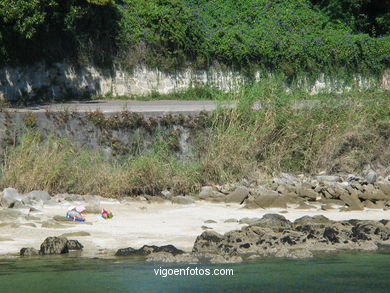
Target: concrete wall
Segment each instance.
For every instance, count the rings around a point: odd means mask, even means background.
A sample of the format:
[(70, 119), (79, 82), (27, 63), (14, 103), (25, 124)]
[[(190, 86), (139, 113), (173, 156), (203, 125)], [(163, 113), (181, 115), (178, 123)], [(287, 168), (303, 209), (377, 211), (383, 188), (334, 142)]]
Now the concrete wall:
[[(0, 99), (15, 100), (34, 97), (43, 98), (66, 98), (71, 96), (96, 95), (126, 96), (145, 95), (155, 92), (163, 94), (200, 84), (211, 85), (226, 91), (235, 89), (249, 80), (236, 71), (211, 67), (207, 70), (194, 70), (189, 68), (173, 73), (167, 73), (154, 69), (149, 69), (142, 66), (135, 68), (131, 73), (119, 69), (105, 70), (94, 67), (87, 67), (78, 69), (68, 64), (59, 63), (48, 66), (42, 64), (26, 67), (4, 68), (0, 69)], [(336, 91), (354, 86), (367, 88), (378, 84), (384, 87), (390, 88), (390, 69), (380, 78), (363, 78), (357, 74), (353, 79), (353, 84), (346, 83), (342, 80), (335, 80), (322, 74), (314, 83), (310, 83), (304, 78), (299, 82), (301, 86), (311, 93), (316, 93), (323, 90), (330, 91)], [(254, 74), (257, 80), (270, 74), (258, 71)]]

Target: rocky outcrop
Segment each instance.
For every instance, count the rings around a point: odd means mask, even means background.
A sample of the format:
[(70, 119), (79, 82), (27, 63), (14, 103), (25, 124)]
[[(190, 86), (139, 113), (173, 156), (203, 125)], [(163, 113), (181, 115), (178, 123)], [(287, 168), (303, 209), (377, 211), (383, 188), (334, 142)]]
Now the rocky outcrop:
[(51, 254), (64, 254), (69, 252), (69, 250), (67, 244), (67, 238), (63, 237), (49, 237), (44, 240), (40, 247), (40, 254), (44, 255)]
[(193, 253), (207, 255), (211, 254), (230, 257), (235, 256), (248, 256), (252, 255), (261, 256), (292, 257), (292, 258), (311, 257), (313, 253), (340, 250), (376, 250), (381, 245), (390, 245), (390, 227), (384, 225), (384, 222), (351, 220), (338, 222), (332, 221), (323, 216), (308, 217), (308, 216), (298, 219), (294, 222), (290, 222), (281, 215), (273, 214), (267, 214), (262, 218), (250, 225), (245, 227), (240, 230), (232, 231), (222, 235), (212, 231), (206, 231), (196, 238), (193, 248)]
[(68, 253), (71, 250), (82, 250), (83, 246), (81, 243), (76, 240), (69, 240), (65, 237), (49, 237), (44, 240), (45, 241), (41, 244), (39, 252), (41, 255), (62, 254)]
[(175, 256), (176, 255), (184, 253), (184, 251), (177, 249), (175, 246), (171, 245), (158, 246), (152, 245), (144, 245), (139, 249), (135, 249), (130, 247), (126, 248), (120, 249), (116, 252), (115, 256), (145, 256), (154, 253), (158, 253), (163, 252), (171, 254)]
[(244, 204), (246, 208), (286, 208), (290, 206), (302, 209), (317, 208), (312, 204), (319, 204), (324, 209), (343, 208), (343, 211), (362, 210), (365, 208), (380, 209), (390, 208), (390, 176), (387, 170), (380, 175), (372, 169), (368, 169), (361, 177), (353, 174), (305, 176), (303, 175), (295, 176), (290, 174), (282, 173), (265, 184), (257, 184), (255, 181), (243, 180), (235, 184), (230, 184), (211, 186), (203, 186), (197, 198), (216, 202), (237, 203)]
[(22, 248), (20, 251), (20, 256), (32, 256), (39, 255), (39, 251), (37, 249), (30, 247), (28, 248)]

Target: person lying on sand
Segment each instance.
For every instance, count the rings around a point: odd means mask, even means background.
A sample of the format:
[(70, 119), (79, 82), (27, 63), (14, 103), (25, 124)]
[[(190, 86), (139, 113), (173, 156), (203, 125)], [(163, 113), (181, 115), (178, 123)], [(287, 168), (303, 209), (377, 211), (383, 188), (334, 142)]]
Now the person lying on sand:
[(112, 212), (107, 210), (103, 208), (101, 214), (101, 216), (105, 219), (111, 219), (113, 217), (113, 213)]
[(73, 219), (73, 221), (79, 220), (84, 221), (86, 220), (85, 216), (81, 213), (85, 210), (85, 207), (81, 206), (75, 206), (77, 207), (70, 208), (67, 213), (66, 218), (71, 219)]

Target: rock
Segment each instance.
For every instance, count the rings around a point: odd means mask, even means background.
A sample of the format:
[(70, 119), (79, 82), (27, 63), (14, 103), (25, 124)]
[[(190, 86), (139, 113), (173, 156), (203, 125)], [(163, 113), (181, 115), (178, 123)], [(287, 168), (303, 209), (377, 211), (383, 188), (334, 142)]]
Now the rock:
[(26, 248), (22, 248), (20, 251), (20, 256), (32, 256), (39, 255), (39, 251), (37, 249), (30, 247)]
[(265, 226), (269, 228), (276, 228), (274, 227), (283, 228), (290, 228), (292, 223), (283, 216), (278, 214), (266, 214), (258, 221), (254, 224), (252, 225), (261, 226)]
[(175, 256), (176, 255), (184, 253), (184, 251), (177, 249), (175, 246), (171, 245), (158, 246), (152, 245), (145, 245), (139, 249), (135, 249), (130, 247), (126, 248), (120, 249), (116, 252), (115, 256), (132, 256), (136, 255), (141, 256), (150, 255), (148, 254), (155, 253), (164, 252), (169, 253)]
[(51, 197), (48, 192), (45, 191), (35, 190), (33, 191), (32, 191), (26, 195), (26, 199), (33, 201), (39, 201), (43, 202), (47, 201), (51, 199)]
[(227, 195), (225, 201), (228, 203), (240, 203), (240, 204), (248, 197), (249, 193), (248, 189), (246, 187), (240, 186), (239, 186), (232, 192)]
[(385, 207), (384, 202), (385, 201), (378, 201), (375, 203), (373, 203), (373, 202), (369, 200), (365, 200), (363, 203), (366, 208), (373, 209), (383, 209)]
[(376, 184), (383, 194), (388, 195), (386, 196), (390, 196), (390, 182), (388, 183), (378, 183)]
[(264, 208), (262, 209), (269, 208), (287, 208), (287, 204), (290, 203), (298, 203), (299, 200), (296, 197), (292, 196), (284, 195), (280, 195), (276, 192), (273, 193), (275, 194), (263, 195), (255, 197), (250, 197), (246, 200), (246, 204), (245, 207), (248, 208)]
[(201, 189), (200, 193), (199, 194), (199, 198), (202, 199), (207, 199), (213, 197), (213, 188), (210, 186), (203, 186)]
[(254, 224), (259, 221), (260, 221), (260, 218), (250, 218), (246, 217), (239, 220), (240, 225), (241, 224), (246, 224), (250, 225)]
[(51, 254), (61, 254), (68, 253), (69, 250), (67, 244), (67, 238), (63, 237), (49, 237), (44, 240), (40, 247), (40, 254), (44, 255)]
[(321, 198), (321, 196), (312, 189), (310, 185), (306, 183), (302, 183), (302, 184), (297, 185), (296, 192), (298, 196), (306, 197), (312, 200), (316, 200)]
[(238, 220), (233, 218), (230, 218), (226, 220), (225, 219), (224, 223), (238, 223), (239, 221)]
[(172, 200), (172, 203), (178, 204), (182, 204), (186, 205), (187, 204), (191, 204), (195, 203), (194, 199), (192, 197), (186, 196), (174, 196), (176, 197), (172, 197), (171, 202)]
[(321, 184), (321, 183), (332, 182), (336, 182), (340, 181), (340, 177), (338, 176), (331, 176), (327, 175), (324, 175), (320, 176), (316, 176), (316, 180)]
[(218, 223), (216, 221), (212, 220), (207, 220), (203, 222), (206, 224)]
[(193, 264), (197, 264), (199, 261), (197, 257), (191, 254), (185, 253), (187, 254), (172, 255), (171, 253), (163, 252), (159, 252), (157, 253), (152, 253), (148, 255), (146, 260), (147, 262), (168, 263), (180, 263)]
[(210, 230), (213, 228), (203, 225), (201, 227), (202, 230)]
[(126, 248), (118, 249), (116, 253), (115, 252), (115, 256), (127, 256), (136, 255), (136, 252), (137, 250), (133, 248), (130, 247)]
[(368, 171), (365, 177), (365, 179), (367, 182), (367, 183), (371, 184), (375, 183), (375, 182), (377, 178), (377, 173), (373, 170), (372, 169)]
[(310, 225), (314, 224), (331, 225), (333, 224), (333, 221), (322, 215), (317, 215), (315, 216), (304, 216), (295, 220), (294, 222), (294, 226)]
[(358, 196), (361, 197), (359, 198), (366, 200), (389, 200), (390, 198), (390, 196), (387, 195), (379, 189), (376, 189), (374, 185), (370, 184), (368, 184), (364, 186), (364, 192)]
[(2, 206), (7, 208), (11, 207), (16, 203), (14, 202), (20, 201), (20, 203), (23, 199), (23, 197), (18, 193), (16, 189), (12, 188), (5, 188), (3, 191), (1, 200), (1, 204)]
[(68, 240), (66, 243), (66, 245), (69, 251), (70, 250), (82, 250), (84, 246), (78, 241), (76, 240)]
[(207, 253), (215, 253), (219, 252), (217, 247), (218, 243), (224, 239), (224, 236), (216, 232), (212, 231), (205, 231), (200, 235), (196, 238), (192, 251), (196, 253), (196, 252)]
[(77, 232), (73, 232), (65, 233), (59, 236), (62, 237), (77, 237), (90, 236), (91, 234), (87, 232), (83, 231), (79, 231)]
[(351, 195), (341, 195), (340, 198), (343, 201), (349, 206), (350, 210), (362, 210), (364, 209), (363, 205), (360, 201), (358, 197), (354, 197)]

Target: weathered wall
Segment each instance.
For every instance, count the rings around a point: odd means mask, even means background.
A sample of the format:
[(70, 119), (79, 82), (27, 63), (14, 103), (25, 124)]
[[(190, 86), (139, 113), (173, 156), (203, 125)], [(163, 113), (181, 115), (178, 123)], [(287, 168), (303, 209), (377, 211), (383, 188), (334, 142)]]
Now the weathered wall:
[[(0, 99), (15, 100), (23, 98), (50, 98), (54, 97), (65, 98), (72, 96), (93, 95), (101, 95), (124, 96), (145, 95), (155, 92), (162, 94), (200, 84), (211, 85), (223, 90), (233, 90), (247, 81), (243, 75), (236, 71), (212, 67), (207, 70), (194, 70), (189, 68), (173, 73), (167, 73), (154, 69), (148, 69), (142, 66), (134, 69), (131, 73), (119, 69), (105, 70), (93, 67), (88, 67), (77, 69), (67, 64), (60, 63), (49, 66), (42, 64), (26, 67), (4, 68), (0, 69)], [(351, 83), (346, 83), (341, 80), (335, 80), (322, 74), (314, 83), (309, 83), (305, 78), (300, 81), (301, 86), (310, 92), (314, 93), (324, 90), (335, 91), (351, 86)], [(353, 86), (368, 87), (379, 84), (384, 87), (390, 87), (390, 70), (387, 70), (380, 80), (376, 78), (363, 78), (357, 75), (353, 78)], [(264, 75), (269, 75), (269, 73), (257, 72), (254, 78), (259, 79)]]
[(177, 156), (182, 160), (189, 160), (193, 154), (192, 148), (199, 134), (203, 135), (210, 122), (209, 114), (202, 112), (192, 115), (174, 115), (168, 114), (161, 116), (146, 116), (126, 111), (114, 113), (57, 111), (53, 112), (12, 112), (2, 111), (0, 115), (0, 154), (9, 146), (17, 144), (25, 131), (35, 131), (41, 134), (44, 139), (49, 136), (64, 137), (68, 138), (78, 146), (84, 146), (89, 148), (102, 150), (107, 157), (125, 154), (132, 154), (136, 155), (144, 152), (151, 148), (157, 139), (163, 139)]

